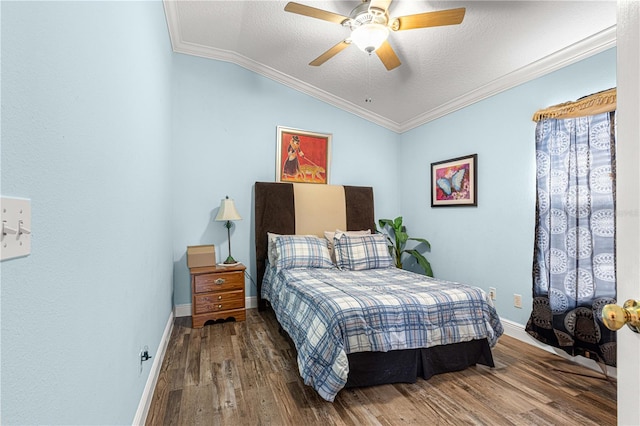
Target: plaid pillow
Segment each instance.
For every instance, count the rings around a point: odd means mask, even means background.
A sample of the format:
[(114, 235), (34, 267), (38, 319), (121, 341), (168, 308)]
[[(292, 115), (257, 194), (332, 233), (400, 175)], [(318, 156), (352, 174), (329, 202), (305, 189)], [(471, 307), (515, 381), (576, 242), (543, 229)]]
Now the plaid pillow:
[(275, 266), (279, 269), (308, 268), (333, 268), (334, 266), (331, 260), (326, 241), (324, 239), (314, 236), (303, 236), (285, 235), (276, 237), (276, 244), (277, 256)]
[(335, 265), (336, 261), (333, 245), (334, 239), (337, 235), (338, 239), (342, 234), (347, 234), (351, 236), (358, 235), (368, 235), (372, 233), (370, 229), (365, 230), (351, 231), (342, 231), (337, 228), (335, 232), (329, 231), (324, 231), (324, 235), (326, 240), (327, 240), (329, 252), (332, 260)]
[(353, 236), (347, 234), (343, 234), (334, 238), (334, 250), (336, 258), (336, 264), (340, 269), (355, 270), (361, 270), (383, 268), (387, 268), (394, 265), (388, 249), (386, 240), (384, 235), (380, 234)]

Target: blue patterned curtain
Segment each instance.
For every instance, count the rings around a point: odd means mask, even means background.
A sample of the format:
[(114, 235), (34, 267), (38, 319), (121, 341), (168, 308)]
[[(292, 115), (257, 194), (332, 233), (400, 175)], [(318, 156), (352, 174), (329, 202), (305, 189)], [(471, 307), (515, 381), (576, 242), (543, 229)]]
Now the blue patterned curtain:
[(615, 158), (614, 113), (602, 113), (592, 116), (564, 119), (544, 119), (538, 122), (536, 132), (537, 207), (533, 270), (533, 310), (526, 327), (527, 332), (541, 342), (560, 348), (572, 355), (581, 355), (612, 366), (616, 365), (616, 351), (615, 334), (604, 326), (601, 319), (601, 311), (604, 304), (615, 303), (616, 293), (615, 199)]

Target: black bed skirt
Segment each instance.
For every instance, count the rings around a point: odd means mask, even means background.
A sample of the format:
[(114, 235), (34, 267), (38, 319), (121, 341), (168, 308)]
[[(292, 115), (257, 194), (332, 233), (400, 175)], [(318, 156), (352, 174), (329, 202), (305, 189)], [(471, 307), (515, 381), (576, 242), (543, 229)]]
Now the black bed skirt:
[[(370, 386), (395, 383), (415, 383), (418, 377), (428, 379), (437, 374), (464, 370), (469, 367), (479, 364), (494, 368), (495, 366), (490, 346), (487, 339), (481, 339), (426, 348), (398, 350), (383, 352), (363, 352), (347, 354), (349, 368), (349, 372), (345, 388)], [(296, 350), (294, 343), (286, 331), (279, 325), (279, 331), (288, 341), (293, 349)]]
[(491, 367), (495, 366), (489, 344), (486, 339), (482, 339), (428, 348), (400, 350), (385, 352), (365, 352), (348, 354), (349, 366), (349, 372), (346, 387), (359, 387), (393, 383), (415, 383), (418, 377), (428, 379), (434, 375), (443, 373), (463, 370), (473, 365), (480, 364)]

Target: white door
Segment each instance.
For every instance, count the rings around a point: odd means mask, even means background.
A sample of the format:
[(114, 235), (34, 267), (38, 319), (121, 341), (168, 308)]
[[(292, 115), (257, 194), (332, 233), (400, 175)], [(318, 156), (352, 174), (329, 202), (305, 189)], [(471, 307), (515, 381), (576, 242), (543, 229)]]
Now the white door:
[[(619, 306), (627, 299), (640, 299), (640, 58), (640, 3), (636, 0), (618, 0), (617, 5), (617, 100), (617, 228), (617, 298)], [(640, 334), (634, 333), (626, 326), (617, 332), (618, 421), (620, 425), (640, 425)]]

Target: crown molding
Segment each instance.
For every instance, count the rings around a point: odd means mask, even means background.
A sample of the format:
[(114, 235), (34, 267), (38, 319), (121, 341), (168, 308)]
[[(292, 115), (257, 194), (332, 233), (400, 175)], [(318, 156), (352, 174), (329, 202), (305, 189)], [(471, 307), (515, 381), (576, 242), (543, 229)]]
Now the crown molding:
[(363, 109), (359, 107), (355, 104), (279, 71), (234, 52), (183, 42), (178, 48), (174, 47), (175, 52), (233, 63), (241, 67), (254, 72), (293, 89), (303, 93), (386, 128), (394, 131), (400, 133), (400, 127), (397, 123), (382, 116)]
[(378, 125), (400, 134), (417, 127), (524, 83), (601, 52), (615, 46), (616, 42), (616, 26), (610, 27), (585, 39), (510, 73), (487, 84), (402, 123), (396, 122), (380, 115), (366, 110), (355, 104), (272, 68), (232, 51), (217, 49), (185, 41), (180, 38), (180, 24), (176, 1), (164, 0), (164, 6), (173, 52), (233, 63), (256, 73)]
[(176, 1), (167, 0), (163, 1), (172, 48), (174, 52), (232, 63), (259, 74), (298, 91), (353, 114), (359, 117), (389, 129), (400, 134), (400, 128), (399, 124), (382, 116), (363, 109), (357, 105), (302, 81), (246, 57), (235, 52), (213, 48), (185, 41), (181, 39), (179, 15)]
[(461, 109), (502, 92), (560, 69), (613, 47), (616, 45), (616, 25), (602, 31), (530, 64), (516, 70), (479, 88), (467, 93), (440, 106), (417, 116), (413, 119), (400, 124), (400, 132), (402, 133)]

